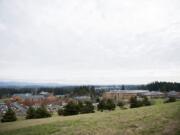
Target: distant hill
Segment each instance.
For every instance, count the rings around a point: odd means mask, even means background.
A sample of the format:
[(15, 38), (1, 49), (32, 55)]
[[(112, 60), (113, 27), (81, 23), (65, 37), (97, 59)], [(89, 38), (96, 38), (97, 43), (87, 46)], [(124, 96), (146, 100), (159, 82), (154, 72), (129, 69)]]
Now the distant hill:
[(0, 88), (10, 88), (14, 87), (12, 88), (21, 87), (28, 87), (32, 88), (37, 87), (60, 87), (67, 86), (67, 85), (55, 83), (37, 83), (27, 82), (23, 82), (9, 81), (0, 81)]
[(51, 83), (40, 83), (26, 82), (10, 81), (0, 81), (0, 88), (31, 88), (46, 87), (60, 87), (75, 86), (94, 86), (98, 91), (98, 89), (101, 90), (118, 90), (122, 89), (122, 86), (126, 89), (131, 90), (137, 89), (142, 85), (79, 85), (67, 84)]

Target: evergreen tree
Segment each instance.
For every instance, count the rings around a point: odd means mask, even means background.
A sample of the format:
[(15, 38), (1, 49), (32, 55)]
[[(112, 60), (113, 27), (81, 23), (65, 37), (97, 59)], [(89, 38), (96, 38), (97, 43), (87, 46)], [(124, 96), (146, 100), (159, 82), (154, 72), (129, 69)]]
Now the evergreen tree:
[(86, 101), (84, 105), (80, 107), (80, 113), (94, 113), (94, 107), (91, 102), (87, 101)]
[(176, 102), (176, 98), (174, 97), (169, 97), (167, 101), (165, 101), (165, 103)]
[(145, 95), (143, 98), (142, 104), (143, 103), (144, 106), (150, 106), (151, 104), (151, 103)]
[(67, 104), (64, 108), (65, 109), (59, 109), (58, 112), (59, 115), (63, 115), (66, 116), (71, 115), (75, 115), (79, 113), (93, 113), (94, 111), (94, 107), (91, 102), (87, 101), (83, 104), (82, 102), (78, 102), (78, 104), (76, 103), (71, 102)]
[(117, 105), (118, 106), (121, 108), (123, 108), (125, 104), (123, 101), (119, 101)]
[(26, 114), (26, 119), (31, 119), (36, 118), (36, 110), (32, 107), (30, 106), (27, 111)]
[(130, 102), (130, 108), (134, 108), (138, 107), (143, 106), (143, 102), (142, 101), (138, 101), (136, 95), (135, 97), (131, 97)]
[(69, 102), (64, 108), (64, 115), (66, 116), (70, 115), (74, 115), (78, 114), (80, 109), (78, 105), (79, 104), (72, 103), (74, 102)]
[(84, 107), (83, 102), (79, 101), (78, 104), (79, 110), (81, 113), (82, 108)]
[(169, 102), (176, 102), (176, 98), (174, 97), (169, 97)]
[(100, 109), (101, 113), (105, 108), (105, 101), (103, 100), (101, 100), (98, 105), (97, 107), (99, 111)]
[(96, 102), (99, 103), (100, 101), (100, 99), (98, 98), (96, 98)]
[(116, 106), (114, 102), (112, 101), (114, 100), (108, 99), (106, 100), (101, 100), (98, 105), (97, 107), (99, 108), (97, 109), (101, 111), (106, 110), (114, 110)]
[(114, 110), (116, 106), (114, 102), (112, 101), (114, 100), (108, 99), (105, 106), (105, 109), (110, 110)]
[(58, 109), (58, 112), (57, 112), (59, 116), (64, 115), (64, 109), (60, 108), (62, 109)]
[(17, 120), (15, 112), (9, 107), (5, 114), (3, 116), (1, 120), (1, 122), (7, 122), (16, 121)]
[(37, 108), (36, 112), (36, 116), (34, 117), (39, 118), (44, 118), (51, 117), (51, 115), (47, 110), (45, 106), (40, 106), (42, 107)]

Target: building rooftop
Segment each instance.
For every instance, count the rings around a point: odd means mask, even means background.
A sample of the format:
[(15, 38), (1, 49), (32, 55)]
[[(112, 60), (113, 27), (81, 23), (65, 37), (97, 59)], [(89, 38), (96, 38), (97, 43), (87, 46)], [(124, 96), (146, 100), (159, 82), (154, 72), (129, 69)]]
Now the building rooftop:
[(12, 96), (17, 96), (25, 100), (26, 99), (41, 99), (45, 97), (42, 95), (33, 95), (30, 93), (26, 93), (24, 94), (15, 94)]
[(22, 93), (24, 94), (20, 93), (22, 94), (13, 94), (13, 96), (17, 96), (23, 99), (26, 99), (32, 97), (32, 94), (30, 93)]
[(149, 91), (151, 92), (144, 93), (144, 95), (149, 96), (151, 96), (161, 95), (165, 94), (159, 91)]
[(50, 93), (48, 92), (41, 91), (39, 94), (42, 95), (48, 95)]
[(113, 90), (111, 91), (107, 92), (109, 93), (145, 93), (150, 91), (147, 90)]

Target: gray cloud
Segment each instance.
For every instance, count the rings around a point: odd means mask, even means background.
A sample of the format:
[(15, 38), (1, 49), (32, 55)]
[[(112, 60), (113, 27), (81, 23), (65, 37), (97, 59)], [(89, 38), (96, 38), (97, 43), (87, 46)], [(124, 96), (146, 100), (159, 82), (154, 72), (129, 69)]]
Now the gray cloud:
[(0, 0), (0, 79), (15, 80), (42, 81), (48, 81), (70, 83), (142, 83), (156, 80), (169, 81), (180, 81), (180, 20), (179, 16), (180, 12), (180, 4), (179, 0), (136, 0), (138, 1), (130, 0), (123, 1), (121, 0), (114, 0), (110, 1), (106, 0), (59, 0), (55, 1), (41, 0), (36, 1), (10, 0)]

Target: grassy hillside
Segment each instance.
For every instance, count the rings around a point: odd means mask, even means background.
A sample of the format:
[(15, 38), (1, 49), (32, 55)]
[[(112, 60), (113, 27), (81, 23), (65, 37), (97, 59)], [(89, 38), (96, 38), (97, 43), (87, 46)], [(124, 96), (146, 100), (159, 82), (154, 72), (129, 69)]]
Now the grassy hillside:
[(31, 120), (20, 120), (16, 122), (6, 123), (0, 123), (0, 135), (180, 135), (180, 100), (179, 102), (164, 104), (158, 104), (153, 106), (140, 108), (123, 110), (117, 109), (111, 112), (97, 112), (93, 114), (87, 114), (72, 116), (63, 117), (55, 116), (51, 118)]

